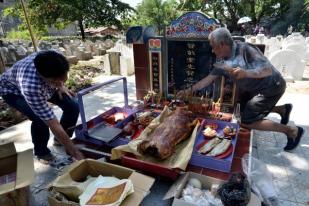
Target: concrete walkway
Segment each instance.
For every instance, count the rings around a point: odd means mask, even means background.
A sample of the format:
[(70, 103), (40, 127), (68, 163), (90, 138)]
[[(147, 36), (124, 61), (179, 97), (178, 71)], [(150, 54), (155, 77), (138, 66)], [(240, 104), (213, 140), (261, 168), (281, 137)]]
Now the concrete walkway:
[[(301, 126), (306, 130), (299, 147), (292, 152), (285, 152), (281, 149), (286, 145), (286, 136), (280, 133), (272, 132), (253, 131), (253, 155), (258, 159), (264, 162), (272, 175), (272, 181), (279, 199), (282, 206), (300, 206), (309, 205), (309, 129), (309, 120), (308, 122), (309, 107), (304, 106), (309, 102), (309, 95), (288, 93), (283, 96), (278, 104), (293, 103), (293, 109), (290, 118), (289, 125), (296, 125)], [(280, 123), (280, 119), (279, 115), (270, 114), (269, 118)]]
[[(292, 153), (283, 152), (282, 148), (286, 145), (286, 137), (280, 133), (269, 132), (253, 131), (253, 156), (266, 163), (268, 169), (272, 175), (273, 183), (281, 205), (286, 206), (302, 206), (309, 205), (309, 120), (308, 122), (309, 107), (305, 107), (305, 103), (309, 102), (309, 95), (303, 95), (287, 93), (280, 101), (279, 104), (283, 104), (289, 102), (294, 105), (289, 124), (296, 124), (304, 127), (306, 131), (301, 143), (299, 147)], [(105, 89), (101, 89), (94, 93), (85, 97), (85, 108), (88, 119), (104, 111), (113, 106), (123, 106), (122, 81)], [(39, 206), (48, 205), (47, 200), (47, 193), (46, 186), (52, 181), (63, 171), (63, 167), (52, 167), (43, 165), (35, 160), (35, 181), (31, 186), (31, 206)], [(30, 135), (30, 121), (25, 121), (0, 133), (0, 142), (10, 141), (14, 140), (18, 151), (22, 151), (33, 147)], [(129, 103), (135, 102), (135, 77), (131, 75), (128, 79)], [(62, 147), (53, 147), (50, 140), (49, 145), (53, 152), (58, 158), (67, 159)], [(169, 188), (161, 180), (157, 180), (161, 182), (160, 187), (155, 187), (151, 190), (156, 192), (158, 196)], [(157, 201), (146, 199), (142, 205), (170, 205), (170, 201), (166, 201), (159, 204)], [(99, 76), (94, 80), (101, 83), (116, 77), (110, 76)], [(279, 116), (274, 115), (268, 117), (280, 122)], [(55, 108), (55, 112), (59, 118), (61, 113), (60, 109)]]

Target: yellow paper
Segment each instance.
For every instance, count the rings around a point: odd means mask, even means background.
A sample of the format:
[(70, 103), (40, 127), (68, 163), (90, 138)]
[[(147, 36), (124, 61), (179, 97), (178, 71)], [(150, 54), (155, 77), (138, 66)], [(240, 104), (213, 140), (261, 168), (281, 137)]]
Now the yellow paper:
[(134, 192), (134, 188), (132, 183), (130, 179), (125, 179), (119, 180), (118, 178), (112, 177), (106, 177), (100, 176), (96, 178), (96, 180), (89, 184), (85, 190), (79, 197), (81, 206), (90, 206), (94, 205), (111, 206), (117, 206), (121, 204), (121, 203), (126, 197)]

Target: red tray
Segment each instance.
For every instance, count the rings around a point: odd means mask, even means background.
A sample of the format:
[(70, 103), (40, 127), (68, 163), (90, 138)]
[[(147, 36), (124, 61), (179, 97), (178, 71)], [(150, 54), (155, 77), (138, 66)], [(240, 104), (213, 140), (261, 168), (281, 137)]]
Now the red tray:
[(149, 173), (153, 175), (165, 177), (169, 178), (173, 180), (176, 180), (179, 176), (181, 172), (181, 170), (179, 169), (173, 169), (168, 167), (153, 163), (149, 162), (146, 162), (142, 160), (137, 159), (133, 154), (126, 153), (126, 154), (122, 156), (121, 161), (121, 163), (123, 166), (142, 171)]

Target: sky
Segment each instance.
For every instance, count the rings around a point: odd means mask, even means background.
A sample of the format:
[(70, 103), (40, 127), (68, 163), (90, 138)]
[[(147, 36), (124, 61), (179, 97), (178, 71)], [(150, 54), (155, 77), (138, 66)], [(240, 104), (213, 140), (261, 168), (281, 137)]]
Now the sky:
[(138, 5), (137, 4), (142, 2), (142, 0), (121, 0), (122, 2), (127, 3), (132, 7), (134, 8)]

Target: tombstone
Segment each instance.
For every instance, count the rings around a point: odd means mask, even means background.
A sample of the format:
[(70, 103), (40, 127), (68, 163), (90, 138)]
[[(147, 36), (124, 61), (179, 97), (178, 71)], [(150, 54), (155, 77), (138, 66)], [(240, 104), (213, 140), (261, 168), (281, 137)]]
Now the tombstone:
[(273, 66), (282, 74), (285, 79), (291, 79), (291, 77), (295, 80), (302, 80), (303, 75), (305, 67), (304, 63), (300, 58), (295, 51), (287, 49), (283, 49), (285, 50), (280, 50), (275, 52), (270, 55), (269, 59)]
[(109, 49), (114, 47), (114, 42), (112, 40), (108, 39), (106, 41), (105, 39), (104, 45), (106, 49)]
[(75, 53), (78, 53), (78, 57), (82, 59), (79, 60), (88, 60), (93, 58), (92, 56), (92, 52), (87, 50), (86, 47), (81, 44), (79, 47), (76, 48), (81, 52), (76, 51), (78, 52)]
[(60, 52), (59, 47), (58, 45), (52, 45), (51, 48), (52, 49), (57, 51)]
[(125, 76), (129, 76), (134, 74), (134, 65), (133, 58), (131, 58), (127, 56), (120, 56), (120, 71), (121, 75)]
[(68, 56), (72, 56), (73, 54), (73, 53), (70, 46), (66, 44), (63, 45), (65, 46), (63, 46), (65, 50), (65, 55)]
[(72, 43), (73, 44), (68, 45), (69, 48), (73, 55), (76, 55), (74, 53), (77, 51), (79, 51), (77, 47), (77, 46)]
[(263, 34), (257, 34), (256, 39), (256, 44), (264, 44), (265, 35)]
[(291, 44), (287, 44), (283, 46), (283, 49), (289, 49), (295, 51), (299, 57), (303, 60), (305, 58), (304, 54), (305, 56), (305, 52), (303, 52), (307, 50), (307, 49), (305, 44), (297, 43), (289, 43)]
[(80, 45), (76, 48), (80, 51), (81, 51), (85, 52), (86, 50), (86, 48), (82, 45)]
[(84, 48), (85, 46), (85, 51), (93, 53), (91, 52), (94, 52), (93, 46), (94, 48), (94, 43), (88, 40), (86, 40), (83, 44)]
[(8, 44), (8, 48), (7, 46), (9, 53), (8, 51), (8, 55), (7, 57), (8, 63), (15, 63), (17, 61), (16, 54), (16, 49), (14, 45), (10, 44), (9, 46)]
[(49, 42), (47, 42), (46, 45), (46, 50), (48, 50), (52, 49), (52, 44)]
[[(208, 36), (211, 31), (222, 26), (217, 20), (198, 12), (188, 12), (173, 20), (166, 28), (164, 39), (156, 35), (154, 30), (145, 35), (141, 38), (145, 43), (146, 51), (145, 56), (149, 58), (140, 62), (147, 62), (142, 66), (146, 65), (149, 74), (150, 89), (158, 93), (164, 93), (167, 95), (173, 95), (180, 90), (189, 88), (197, 82), (209, 74), (215, 61), (215, 55), (211, 52), (211, 48)], [(215, 101), (219, 98), (219, 92), (213, 91), (217, 88), (220, 89), (212, 84), (198, 92), (197, 96), (205, 96), (207, 91)], [(136, 60), (136, 51), (134, 48), (134, 60)], [(137, 77), (141, 71), (135, 70)], [(204, 26), (198, 27), (194, 26), (199, 24)]]
[(100, 47), (96, 45), (93, 46), (93, 51), (94, 55), (101, 56), (106, 54), (106, 49), (105, 48), (103, 49), (100, 45)]
[(98, 49), (108, 50), (107, 49), (105, 46), (105, 43), (104, 42), (100, 40), (96, 40), (95, 43), (95, 47)]
[(32, 42), (30, 41), (31, 42), (27, 42), (27, 48), (32, 47)]
[(17, 60), (23, 59), (23, 58), (27, 56), (27, 49), (21, 45), (18, 45), (16, 48), (16, 54)]
[(69, 39), (63, 39), (60, 41), (64, 44), (70, 44), (71, 40)]
[(73, 42), (73, 44), (78, 45), (79, 45), (83, 42), (82, 41), (78, 39), (74, 39)]
[(90, 52), (86, 51), (85, 53), (84, 51), (84, 57), (83, 55), (84, 60), (88, 60), (93, 59), (92, 52)]
[(77, 57), (72, 55), (73, 56), (66, 56), (67, 61), (68, 59), (69, 64), (74, 64), (74, 65), (78, 63), (78, 58)]
[(60, 46), (58, 47), (63, 47), (64, 49), (64, 45), (65, 45), (63, 41), (60, 41), (58, 45)]
[(306, 65), (309, 65), (309, 47), (307, 47), (307, 49), (304, 53), (304, 59), (303, 60), (305, 61)]
[(5, 69), (6, 61), (5, 63), (6, 60), (3, 55), (1, 51), (2, 46), (1, 48), (0, 46), (0, 73), (1, 75), (4, 71), (5, 73), (6, 67)]
[(251, 36), (251, 39), (250, 37), (249, 43), (256, 44), (256, 37), (255, 36)]
[(60, 42), (58, 40), (54, 40), (50, 43), (52, 43), (52, 45), (57, 45), (58, 46)]
[(59, 47), (58, 50), (62, 55), (66, 56), (66, 51), (63, 47)]
[(92, 53), (90, 52), (86, 52), (84, 51), (84, 47), (80, 47), (76, 48), (74, 51), (73, 49), (73, 54), (80, 60), (88, 60), (93, 58), (92, 55)]
[(285, 46), (292, 43), (304, 44), (306, 43), (306, 42), (305, 38), (301, 35), (302, 34), (298, 32), (294, 32), (286, 38), (284, 40), (282, 44), (283, 47), (287, 47)]
[(52, 47), (51, 43), (46, 41), (41, 41), (38, 46), (39, 49), (42, 50), (50, 50)]
[(111, 74), (121, 75), (119, 74), (121, 74), (120, 65), (120, 57), (121, 53), (116, 51), (111, 50), (107, 50), (107, 53), (109, 57), (110, 68)]
[(133, 53), (133, 48), (128, 47), (127, 45), (121, 42), (122, 48), (121, 46), (120, 66), (121, 74), (125, 76), (128, 76), (134, 74), (134, 63), (133, 58), (134, 60)]
[(28, 47), (27, 50), (27, 56), (35, 52), (34, 47), (30, 46), (32, 47)]
[(0, 47), (0, 53), (2, 60), (5, 66), (8, 62), (8, 58), (9, 52), (7, 48), (5, 47)]
[(105, 54), (103, 57), (104, 67), (104, 73), (108, 75), (111, 75), (112, 74), (111, 69), (110, 61), (109, 58), (109, 54)]
[(96, 40), (95, 43), (97, 45), (103, 44), (104, 42), (100, 40)]
[(266, 49), (265, 50), (265, 56), (268, 57), (269, 57), (269, 55), (276, 51), (280, 50), (281, 48), (281, 44), (277, 38), (275, 37), (271, 37), (270, 39), (266, 39), (265, 42)]

